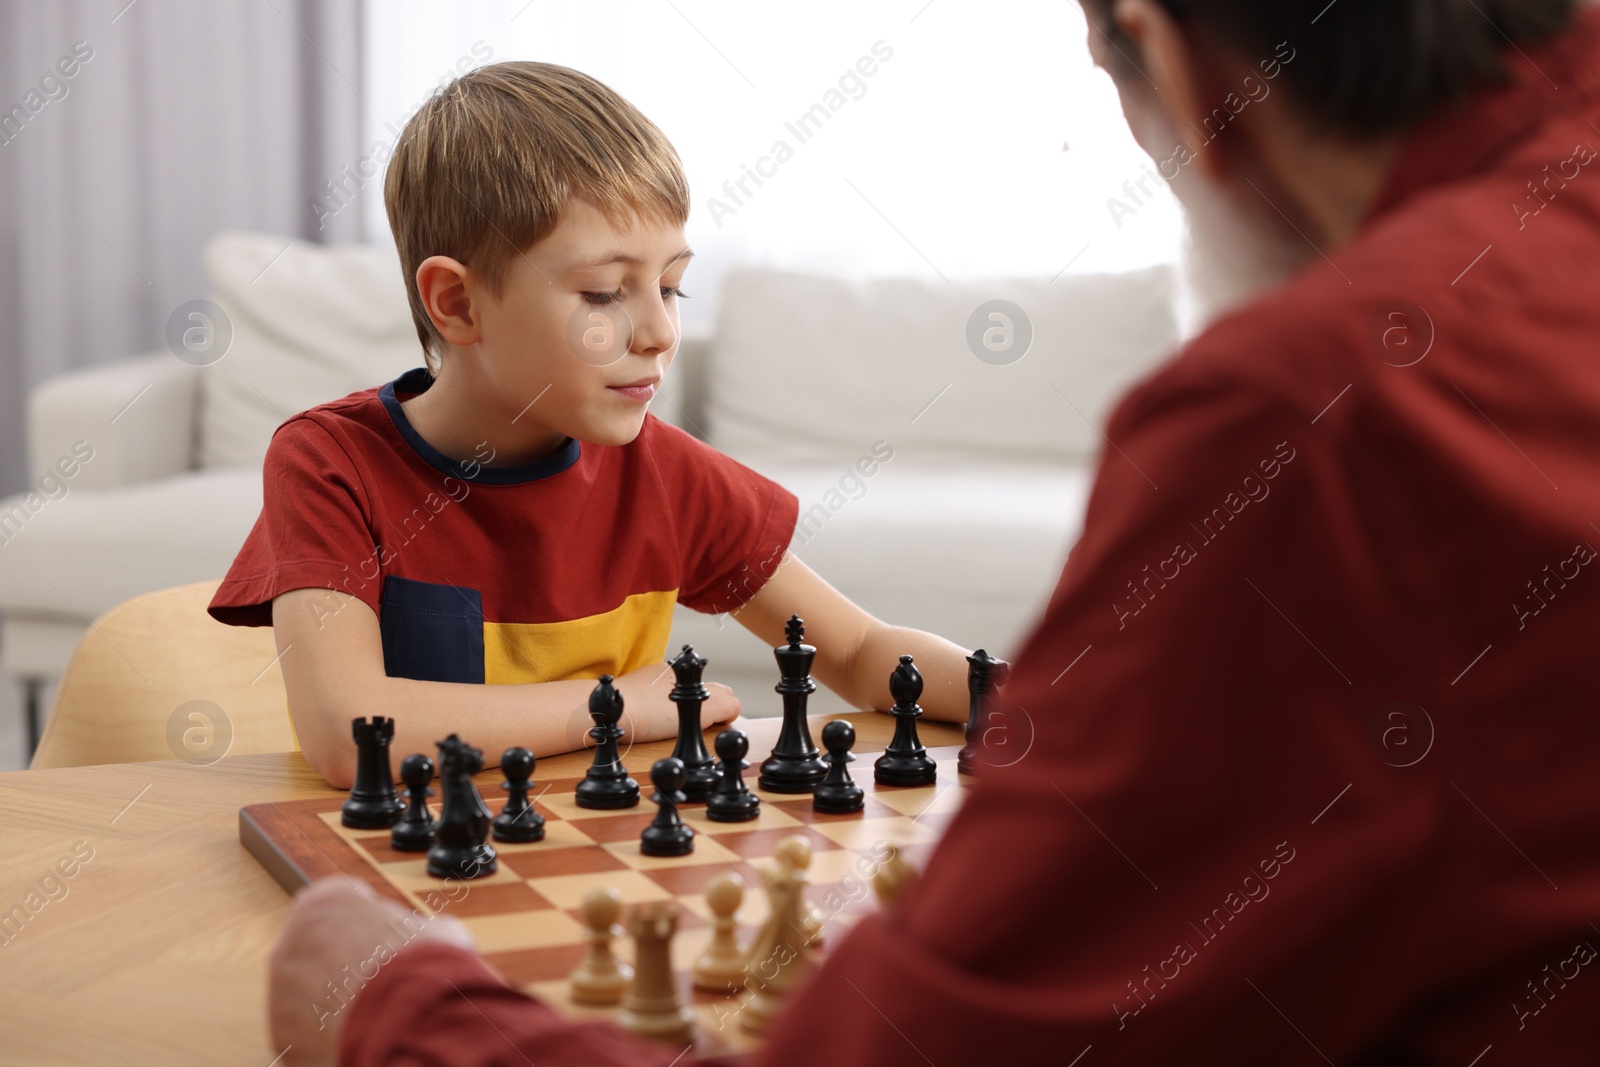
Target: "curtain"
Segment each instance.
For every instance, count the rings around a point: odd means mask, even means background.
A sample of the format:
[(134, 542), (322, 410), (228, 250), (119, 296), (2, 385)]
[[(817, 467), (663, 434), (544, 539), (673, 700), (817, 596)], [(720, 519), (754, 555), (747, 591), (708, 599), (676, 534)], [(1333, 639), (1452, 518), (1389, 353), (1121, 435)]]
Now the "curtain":
[(0, 495), (19, 490), (30, 478), (25, 458), (24, 419), (27, 391), (41, 380), (64, 371), (162, 349), (168, 315), (186, 300), (207, 296), (200, 254), (208, 237), (220, 229), (248, 228), (332, 244), (362, 239), (361, 212), (327, 210), (341, 198), (329, 194), (360, 158), (361, 3), (357, 0), (58, 0), (50, 2), (0, 2)]

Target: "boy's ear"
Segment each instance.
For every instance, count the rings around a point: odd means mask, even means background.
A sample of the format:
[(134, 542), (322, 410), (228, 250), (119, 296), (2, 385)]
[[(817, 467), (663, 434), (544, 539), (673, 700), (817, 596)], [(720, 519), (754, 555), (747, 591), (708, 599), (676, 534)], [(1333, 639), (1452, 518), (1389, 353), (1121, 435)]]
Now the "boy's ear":
[(481, 338), (468, 287), (469, 271), (465, 265), (450, 257), (435, 254), (417, 266), (416, 283), (419, 297), (427, 314), (442, 337), (451, 345), (464, 346), (475, 343)]

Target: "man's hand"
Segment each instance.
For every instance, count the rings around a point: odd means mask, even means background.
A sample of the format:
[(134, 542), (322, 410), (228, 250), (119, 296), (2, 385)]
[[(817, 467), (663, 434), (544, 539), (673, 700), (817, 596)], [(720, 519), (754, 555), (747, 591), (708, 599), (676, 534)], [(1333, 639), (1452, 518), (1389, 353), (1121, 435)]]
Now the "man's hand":
[[(624, 698), (624, 728), (633, 742), (644, 742), (674, 738), (677, 733), (677, 710), (668, 697), (675, 683), (674, 672), (668, 663), (654, 663), (614, 679), (614, 685)], [(740, 701), (728, 686), (706, 681), (705, 686), (710, 695), (701, 708), (701, 728), (732, 723), (740, 714)]]
[(274, 1053), (283, 1053), (285, 1067), (331, 1067), (336, 1061), (339, 1037), (355, 992), (404, 947), (424, 941), (439, 941), (474, 949), (472, 935), (460, 921), (445, 915), (426, 916), (377, 897), (367, 885), (334, 877), (312, 885), (297, 894), (288, 919), (269, 960), (269, 1025)]

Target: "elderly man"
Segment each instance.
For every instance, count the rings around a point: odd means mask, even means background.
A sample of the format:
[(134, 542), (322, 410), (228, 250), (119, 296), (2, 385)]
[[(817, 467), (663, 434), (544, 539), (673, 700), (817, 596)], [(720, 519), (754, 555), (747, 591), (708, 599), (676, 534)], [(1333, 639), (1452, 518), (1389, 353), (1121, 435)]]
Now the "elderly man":
[[(1213, 320), (1180, 355), (1133, 390), (1116, 409), (1083, 533), (1006, 692), (1037, 730), (1027, 758), (985, 776), (900, 908), (857, 925), (777, 1020), (758, 1060), (775, 1064), (1539, 1064), (1600, 1062), (1600, 972), (1587, 972), (1600, 944), (1600, 672), (1595, 669), (1600, 524), (1600, 17), (1568, 0), (1085, 0), (1096, 58), (1115, 78), (1129, 124), (1161, 174), (1187, 206), (1195, 240), (1188, 268)], [(305, 1009), (326, 976), (385, 937), (383, 906), (347, 890), (322, 885), (302, 895), (273, 960), (273, 1016), (280, 1046), (353, 1064), (668, 1064), (676, 1052), (641, 1045), (605, 1024), (575, 1025), (505, 987), (438, 922), (319, 1034)]]

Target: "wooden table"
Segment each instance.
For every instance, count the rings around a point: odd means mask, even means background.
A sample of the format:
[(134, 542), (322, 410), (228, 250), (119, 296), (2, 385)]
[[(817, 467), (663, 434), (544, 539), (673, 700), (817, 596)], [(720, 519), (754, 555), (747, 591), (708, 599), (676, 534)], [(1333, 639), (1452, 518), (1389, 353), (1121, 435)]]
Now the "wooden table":
[[(288, 896), (238, 843), (238, 810), (247, 804), (312, 797), (330, 790), (298, 752), (228, 758), (208, 767), (168, 762), (0, 773), (0, 990), (0, 1045), (5, 1061), (29, 1065), (127, 1063), (140, 1067), (195, 1063), (268, 1067), (277, 1051), (269, 1049), (265, 1021), (266, 959), (290, 905)], [(891, 718), (871, 712), (847, 715), (856, 725), (858, 755), (881, 750), (893, 732)], [(780, 720), (764, 717), (740, 722), (750, 737), (752, 763), (775, 743)], [(581, 751), (540, 761), (539, 777), (582, 775), (592, 755)], [(928, 747), (960, 744), (960, 727), (923, 720), (920, 734)], [(672, 750), (671, 741), (633, 746), (626, 763), (643, 769)], [(824, 719), (813, 718), (814, 737)]]

